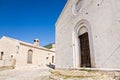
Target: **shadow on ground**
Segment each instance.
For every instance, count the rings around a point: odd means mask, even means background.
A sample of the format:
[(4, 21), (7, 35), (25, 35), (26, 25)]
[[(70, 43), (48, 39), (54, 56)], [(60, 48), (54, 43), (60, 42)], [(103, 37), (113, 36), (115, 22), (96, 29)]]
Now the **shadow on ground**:
[(0, 69), (0, 71), (12, 69), (15, 69), (13, 67), (9, 66), (1, 66)]

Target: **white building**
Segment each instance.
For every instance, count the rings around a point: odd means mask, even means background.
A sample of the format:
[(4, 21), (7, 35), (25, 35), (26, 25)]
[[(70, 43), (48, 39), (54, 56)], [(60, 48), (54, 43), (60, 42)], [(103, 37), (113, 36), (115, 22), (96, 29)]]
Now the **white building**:
[[(39, 46), (39, 40), (37, 39), (34, 40), (34, 44), (27, 43), (19, 40), (14, 39), (7, 37), (5, 37), (5, 36), (1, 38), (0, 41), (0, 66), (8, 66), (15, 65), (15, 67), (19, 67), (31, 65), (35, 65), (37, 66), (44, 67), (48, 65), (54, 65), (55, 54), (54, 50), (52, 50)], [(15, 62), (12, 61), (12, 59), (15, 59)]]
[(66, 6), (64, 8), (56, 24), (56, 68), (71, 68), (69, 67), (76, 68), (84, 67), (99, 68), (107, 68), (120, 69), (120, 0), (67, 0)]

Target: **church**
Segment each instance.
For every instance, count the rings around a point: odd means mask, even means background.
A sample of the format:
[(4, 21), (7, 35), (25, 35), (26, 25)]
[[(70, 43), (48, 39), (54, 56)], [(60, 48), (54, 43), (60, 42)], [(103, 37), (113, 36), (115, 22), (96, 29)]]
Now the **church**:
[(34, 44), (32, 44), (18, 40), (4, 36), (0, 39), (0, 67), (3, 66), (11, 66), (16, 68), (17, 67), (32, 66), (46, 67), (50, 67), (51, 65), (55, 65), (55, 48), (53, 43), (53, 47), (51, 47), (51, 49), (46, 48), (39, 45), (40, 43), (39, 39), (35, 39), (34, 42)]
[(82, 67), (89, 68), (103, 68), (116, 69), (120, 69), (120, 0), (67, 0), (67, 2), (56, 23), (56, 68), (84, 68)]

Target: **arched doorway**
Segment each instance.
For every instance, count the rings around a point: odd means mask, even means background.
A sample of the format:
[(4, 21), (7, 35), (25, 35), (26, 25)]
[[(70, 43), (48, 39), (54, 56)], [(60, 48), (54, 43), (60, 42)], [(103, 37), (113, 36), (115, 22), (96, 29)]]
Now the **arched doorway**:
[(33, 52), (30, 48), (30, 50), (28, 50), (28, 55), (27, 62), (28, 64), (32, 64), (32, 58)]
[(80, 20), (75, 27), (73, 33), (73, 63), (75, 68), (84, 67), (95, 67), (95, 61), (94, 52), (93, 45), (92, 34), (91, 27), (88, 21), (83, 19), (84, 20)]
[(91, 60), (90, 51), (89, 40), (89, 36), (87, 30), (85, 26), (84, 26), (80, 28), (79, 33), (79, 37), (78, 35), (79, 39), (79, 41), (80, 47), (79, 45), (80, 50), (80, 54), (81, 60), (80, 58), (81, 63), (80, 66), (83, 67), (91, 67)]

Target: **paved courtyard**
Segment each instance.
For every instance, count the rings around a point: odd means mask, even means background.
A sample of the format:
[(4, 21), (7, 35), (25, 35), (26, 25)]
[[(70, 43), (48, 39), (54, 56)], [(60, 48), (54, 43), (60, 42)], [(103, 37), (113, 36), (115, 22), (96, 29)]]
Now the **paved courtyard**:
[(17, 69), (8, 70), (0, 71), (0, 80), (49, 80), (49, 76), (50, 72), (49, 74), (49, 68), (43, 68), (37, 67), (33, 66), (35, 67), (31, 66), (33, 67), (29, 67), (25, 66), (27, 67), (15, 68)]
[(29, 66), (23, 66), (25, 67), (20, 67), (15, 69), (1, 70), (0, 71), (0, 80), (120, 80), (120, 75), (119, 75), (120, 73), (117, 72), (118, 77), (115, 77), (114, 73), (112, 72), (108, 73), (111, 75), (107, 75), (106, 72), (102, 72), (89, 70), (53, 70), (47, 67), (30, 66)]

